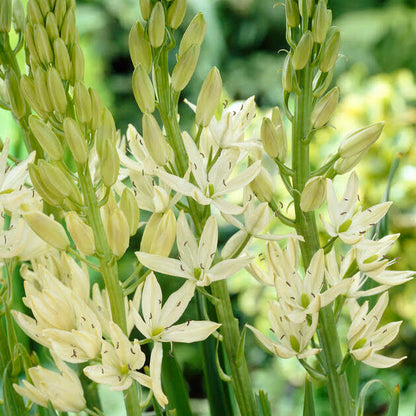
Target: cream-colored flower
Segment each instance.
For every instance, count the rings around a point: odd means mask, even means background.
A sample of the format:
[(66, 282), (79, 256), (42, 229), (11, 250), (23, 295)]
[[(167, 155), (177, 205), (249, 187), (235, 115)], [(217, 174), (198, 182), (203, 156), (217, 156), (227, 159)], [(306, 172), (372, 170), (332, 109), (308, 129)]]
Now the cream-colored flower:
[(179, 215), (177, 223), (177, 243), (179, 254), (179, 259), (174, 259), (158, 255), (155, 255), (142, 252), (136, 252), (136, 255), (141, 263), (150, 269), (162, 273), (185, 278), (190, 280), (194, 285), (201, 286), (206, 286), (215, 281), (224, 279), (247, 265), (251, 259), (245, 255), (238, 258), (224, 260), (212, 265), (217, 248), (218, 236), (218, 227), (214, 216), (211, 216), (207, 221), (198, 244), (188, 224), (185, 214), (182, 211)]

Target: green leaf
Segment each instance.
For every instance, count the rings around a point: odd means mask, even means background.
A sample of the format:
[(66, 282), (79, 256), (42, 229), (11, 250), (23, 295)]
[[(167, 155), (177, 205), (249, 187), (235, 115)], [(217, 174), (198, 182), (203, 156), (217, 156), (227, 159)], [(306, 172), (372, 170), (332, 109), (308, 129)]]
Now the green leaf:
[(25, 407), (23, 399), (13, 388), (13, 383), (18, 382), (15, 378), (11, 376), (9, 371), (10, 361), (3, 373), (3, 381), (2, 379), (3, 388), (4, 412), (6, 416), (17, 416), (15, 415), (24, 416), (28, 414), (28, 413)]
[(266, 393), (265, 394), (263, 390), (259, 390), (259, 394), (257, 395), (256, 396), (259, 412), (259, 416), (272, 416), (271, 409), (271, 405)]
[(394, 388), (393, 393), (390, 404), (388, 414), (387, 416), (398, 416), (399, 412), (399, 406), (400, 390), (399, 385), (396, 385)]
[(315, 409), (313, 391), (312, 384), (310, 380), (306, 376), (305, 381), (305, 388), (304, 403), (303, 416), (315, 416)]

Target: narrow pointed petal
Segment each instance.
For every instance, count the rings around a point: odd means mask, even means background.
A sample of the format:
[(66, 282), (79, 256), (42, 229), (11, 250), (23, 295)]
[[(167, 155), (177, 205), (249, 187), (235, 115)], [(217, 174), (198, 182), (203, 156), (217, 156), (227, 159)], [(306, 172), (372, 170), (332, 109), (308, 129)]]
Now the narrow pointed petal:
[(148, 268), (157, 272), (169, 275), (187, 278), (191, 278), (181, 267), (181, 263), (179, 260), (173, 259), (167, 257), (141, 252), (135, 252), (136, 255), (140, 262)]
[(158, 323), (160, 316), (161, 312), (162, 296), (162, 292), (159, 284), (154, 273), (151, 273), (146, 279), (143, 290), (142, 303), (142, 312), (144, 319), (148, 326), (152, 326), (154, 323)]
[(218, 229), (216, 221), (215, 216), (210, 216), (207, 221), (203, 230), (200, 240), (198, 251), (199, 266), (202, 269), (208, 270), (211, 265), (217, 249), (218, 235)]
[(209, 321), (189, 321), (180, 325), (175, 325), (165, 330), (162, 335), (162, 340), (166, 342), (174, 342), (191, 343), (204, 340), (217, 329), (222, 325), (220, 324)]

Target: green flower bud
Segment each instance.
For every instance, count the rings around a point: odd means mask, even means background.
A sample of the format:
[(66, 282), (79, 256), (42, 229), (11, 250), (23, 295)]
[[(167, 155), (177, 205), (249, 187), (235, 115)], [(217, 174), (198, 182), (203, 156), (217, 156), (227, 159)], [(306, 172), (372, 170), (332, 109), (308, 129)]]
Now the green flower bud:
[(162, 2), (158, 1), (153, 8), (150, 16), (149, 23), (149, 37), (150, 43), (153, 48), (157, 48), (161, 46), (165, 38), (165, 16), (163, 7)]
[(261, 202), (268, 202), (272, 201), (274, 188), (273, 184), (273, 180), (270, 174), (267, 170), (262, 167), (259, 174), (255, 178), (249, 185), (252, 191)]
[(40, 9), (38, 4), (36, 0), (28, 0), (27, 5), (27, 14), (28, 22), (29, 22), (33, 25), (40, 24), (38, 25), (42, 25), (44, 24), (44, 20)]
[(94, 255), (95, 250), (95, 243), (94, 236), (92, 228), (88, 225), (80, 218), (76, 212), (72, 211), (65, 214), (65, 220), (67, 227), (69, 233), (71, 237), (79, 252), (86, 256)]
[(42, 13), (43, 17), (46, 17), (48, 13), (49, 11), (50, 13), (50, 6), (48, 2), (48, 0), (36, 0)]
[(366, 127), (356, 130), (351, 133), (344, 139), (339, 147), (339, 153), (342, 158), (346, 159), (365, 151), (378, 139), (381, 134), (382, 130), (384, 126), (384, 122), (378, 122)]
[(138, 64), (141, 64), (146, 72), (149, 73), (151, 69), (152, 63), (152, 58), (151, 47), (149, 41), (145, 38), (144, 30), (140, 22), (136, 22), (133, 26), (130, 32), (129, 37), (129, 49), (130, 55), (135, 68)]
[(53, 67), (48, 69), (47, 74), (47, 84), (50, 98), (53, 109), (61, 114), (65, 114), (67, 106), (67, 100), (65, 90), (61, 79), (57, 70)]
[(133, 74), (132, 81), (132, 85), (135, 98), (138, 105), (142, 113), (153, 113), (155, 109), (155, 97), (153, 85), (150, 79), (142, 65), (138, 64), (135, 69)]
[(135, 234), (139, 225), (140, 215), (140, 211), (138, 203), (132, 191), (128, 188), (124, 188), (121, 196), (119, 205), (125, 216), (127, 220), (129, 227), (129, 235), (131, 236)]
[(148, 20), (150, 16), (152, 9), (152, 5), (151, 0), (139, 0), (140, 9), (142, 17), (144, 20)]
[(40, 238), (53, 247), (59, 250), (65, 250), (70, 247), (70, 243), (65, 231), (61, 224), (60, 224), (52, 218), (40, 212), (35, 211), (31, 212), (22, 215), (29, 226)]
[(90, 123), (92, 117), (92, 113), (91, 100), (89, 92), (87, 88), (83, 82), (76, 82), (74, 89), (74, 101), (76, 112), (77, 117), (80, 123)]
[[(311, 17), (312, 13), (313, 3), (314, 5), (314, 0), (299, 0), (299, 11), (302, 17), (308, 18)], [(306, 13), (306, 15), (304, 15), (304, 10)]]
[(59, 32), (55, 15), (51, 12), (50, 11), (47, 15), (46, 20), (46, 25), (45, 25), (47, 33), (49, 38), (52, 43), (55, 39), (59, 38)]
[(339, 87), (335, 87), (332, 89), (316, 103), (311, 115), (311, 122), (313, 128), (318, 129), (324, 126), (328, 122), (332, 115), (338, 103), (339, 99)]
[(40, 60), (45, 66), (49, 66), (53, 61), (53, 54), (48, 35), (46, 30), (43, 26), (39, 25), (35, 25), (34, 32), (33, 31), (34, 41), (35, 45), (38, 56)]
[(312, 23), (312, 29), (313, 37), (315, 42), (320, 44), (324, 43), (327, 34), (330, 26), (330, 22), (328, 20), (328, 11), (324, 0), (320, 0), (316, 8), (314, 16)]
[(143, 138), (147, 149), (150, 155), (156, 164), (160, 166), (164, 166), (168, 162), (169, 158), (168, 147), (166, 140), (154, 116), (148, 113), (145, 113), (142, 120)]
[(15, 72), (9, 69), (6, 73), (6, 82), (10, 104), (12, 111), (14, 116), (18, 119), (22, 118), (26, 113), (26, 104), (23, 97), (20, 89), (20, 85), (19, 80)]
[(198, 126), (207, 127), (215, 113), (215, 112), (220, 101), (222, 90), (222, 80), (219, 71), (215, 66), (210, 71), (201, 88), (197, 101), (195, 121)]
[(13, 3), (13, 19), (12, 19), (16, 33), (22, 32), (24, 31), (25, 23), (25, 16), (23, 4), (21, 0), (14, 0)]
[[(325, 77), (322, 82), (316, 85), (314, 85), (313, 95), (318, 98), (323, 95), (330, 85), (333, 77), (334, 72), (334, 68), (332, 68), (329, 72), (325, 73)], [(318, 79), (321, 77), (317, 78)]]
[(292, 57), (292, 65), (294, 70), (301, 70), (308, 64), (311, 57), (312, 50), (313, 46), (313, 39), (312, 32), (308, 30), (305, 32), (297, 45)]
[(40, 176), (38, 167), (31, 163), (28, 166), (29, 175), (32, 183), (34, 187), (43, 200), (53, 206), (59, 206), (63, 201), (56, 199), (56, 195), (52, 195), (50, 190), (43, 182)]
[(94, 89), (90, 88), (89, 87), (89, 92), (91, 103), (91, 119), (90, 126), (91, 130), (95, 131), (98, 129), (101, 119), (103, 109), (101, 99), (99, 95)]
[(283, 89), (287, 92), (292, 92), (293, 90), (293, 85), (292, 81), (293, 71), (291, 63), (291, 59), (290, 54), (287, 54), (287, 55), (284, 61), (282, 71), (282, 83)]
[(169, 256), (175, 241), (176, 233), (176, 219), (172, 209), (170, 209), (164, 213), (154, 213), (150, 218), (144, 230), (139, 251), (145, 252), (150, 254), (154, 254), (166, 257)]
[(56, 17), (58, 27), (61, 29), (66, 14), (67, 8), (66, 4), (66, 0), (56, 0), (54, 11), (54, 13)]
[(88, 159), (88, 149), (86, 141), (84, 136), (78, 124), (72, 118), (68, 117), (63, 120), (63, 125), (65, 137), (74, 159), (77, 163), (82, 164), (86, 163)]
[(110, 187), (117, 181), (120, 165), (119, 157), (117, 151), (115, 144), (108, 139), (105, 139), (103, 147), (103, 152), (100, 163), (100, 175), (102, 179), (105, 186)]
[(179, 27), (183, 20), (186, 12), (187, 0), (174, 0), (170, 6), (169, 5), (167, 16), (167, 26), (170, 27), (175, 30)]
[(277, 158), (283, 161), (286, 155), (286, 146), (282, 125), (275, 126), (269, 118), (264, 117), (262, 122), (261, 129), (261, 137), (264, 149), (267, 154), (272, 158)]
[(71, 46), (76, 42), (77, 34), (77, 30), (75, 20), (75, 13), (73, 9), (68, 9), (63, 20), (61, 29), (60, 33), (62, 38), (67, 46)]
[(300, 17), (298, 5), (295, 1), (291, 0), (286, 0), (285, 7), (286, 17), (286, 21), (289, 27), (296, 27), (299, 25), (300, 21)]
[(37, 65), (41, 64), (36, 48), (34, 40), (34, 34), (33, 25), (29, 23), (27, 23), (25, 27), (25, 40), (27, 48), (28, 49), (30, 58), (32, 58), (34, 63)]
[(319, 69), (323, 72), (327, 72), (331, 70), (335, 65), (338, 55), (340, 44), (340, 33), (338, 29), (334, 29), (330, 34), (324, 45), (324, 49), (322, 55), (322, 57), (319, 63)]
[(110, 214), (107, 225), (107, 234), (109, 246), (114, 255), (118, 257), (122, 256), (125, 252), (129, 246), (129, 226), (126, 217), (121, 209), (117, 208)]
[(71, 74), (71, 62), (69, 54), (65, 43), (60, 37), (54, 40), (53, 46), (55, 58), (55, 66), (58, 71), (60, 76), (62, 80), (66, 81), (70, 80)]
[(34, 82), (36, 94), (41, 106), (43, 111), (50, 114), (53, 110), (52, 102), (49, 93), (47, 85), (47, 77), (45, 71), (39, 67), (35, 70), (34, 77)]
[(71, 83), (74, 84), (79, 81), (79, 82), (83, 82), (84, 78), (85, 63), (84, 56), (84, 55), (81, 48), (79, 44), (75, 44), (72, 49), (72, 51), (71, 60), (72, 64)]
[(369, 148), (366, 148), (365, 150), (353, 156), (346, 158), (342, 158), (342, 157), (335, 162), (334, 167), (335, 172), (340, 175), (344, 174), (348, 172), (354, 168), (360, 162), (367, 152)]
[(193, 44), (201, 45), (204, 39), (206, 32), (206, 22), (202, 14), (203, 13), (198, 13), (193, 19), (186, 30), (184, 34), (180, 43), (178, 54), (180, 58)]
[(316, 176), (318, 177), (313, 177), (306, 183), (301, 195), (300, 208), (301, 206), (302, 211), (307, 212), (312, 211), (317, 209), (321, 206), (324, 201), (326, 197), (326, 178), (322, 176)]
[(179, 92), (183, 90), (189, 82), (195, 70), (198, 61), (200, 49), (199, 45), (195, 44), (190, 47), (179, 59), (173, 70), (172, 75), (172, 86), (175, 91)]
[(64, 155), (64, 149), (61, 143), (55, 133), (42, 121), (34, 115), (29, 115), (29, 126), (32, 132), (39, 143), (47, 155), (53, 160), (62, 160)]
[(40, 105), (33, 80), (24, 74), (20, 80), (20, 87), (23, 95), (29, 105), (41, 118), (45, 119), (47, 118), (47, 114)]
[(272, 114), (271, 119), (273, 123), (276, 126), (280, 126), (278, 125), (284, 126), (284, 125), (281, 113), (280, 108), (276, 106), (272, 110)]
[(11, 28), (12, 16), (12, 10), (13, 8), (12, 4), (12, 0), (1, 0), (0, 7), (0, 32), (1, 32), (5, 33), (10, 32)]
[(102, 158), (104, 150), (103, 151), (104, 144), (106, 140), (110, 140), (112, 143), (116, 143), (116, 130), (115, 123), (113, 117), (111, 113), (107, 108), (103, 108), (102, 113), (100, 119), (100, 124), (97, 131), (95, 140), (97, 153), (100, 158)]
[(62, 203), (63, 199), (69, 196), (73, 190), (71, 183), (69, 183), (68, 179), (62, 171), (57, 167), (43, 160), (39, 160), (38, 165), (38, 172), (40, 180), (44, 184), (46, 189), (54, 196), (54, 198)]

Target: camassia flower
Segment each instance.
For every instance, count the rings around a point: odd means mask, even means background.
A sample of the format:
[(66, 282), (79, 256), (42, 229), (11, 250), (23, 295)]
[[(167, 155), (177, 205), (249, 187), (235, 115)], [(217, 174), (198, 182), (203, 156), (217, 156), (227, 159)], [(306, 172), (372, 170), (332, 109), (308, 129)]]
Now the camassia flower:
[(318, 320), (318, 313), (312, 313), (310, 323), (306, 319), (297, 323), (290, 320), (278, 302), (274, 301), (270, 302), (268, 314), (271, 326), (271, 330), (277, 339), (277, 341), (273, 341), (254, 327), (247, 325), (253, 332), (259, 341), (272, 353), (282, 358), (290, 358), (296, 356), (299, 360), (316, 354), (321, 350), (315, 348), (311, 349), (307, 349), (310, 341), (316, 331)]
[(177, 223), (177, 243), (179, 254), (179, 259), (174, 259), (158, 255), (141, 252), (136, 252), (136, 255), (141, 263), (150, 269), (158, 272), (174, 276), (182, 277), (190, 280), (194, 285), (201, 286), (206, 286), (215, 281), (224, 279), (247, 265), (251, 259), (246, 256), (242, 256), (235, 259), (226, 259), (212, 265), (217, 248), (218, 236), (218, 227), (214, 216), (209, 217), (202, 232), (199, 245), (189, 226), (184, 213), (180, 212)]
[(349, 350), (352, 355), (358, 360), (370, 366), (380, 368), (387, 368), (395, 365), (407, 357), (395, 358), (387, 357), (377, 353), (391, 343), (397, 335), (402, 321), (394, 322), (389, 323), (377, 329), (388, 303), (388, 293), (384, 292), (380, 297), (376, 304), (370, 312), (369, 310), (368, 300), (360, 307), (355, 300), (350, 300), (350, 313), (352, 322), (347, 335)]
[(30, 368), (28, 371), (33, 384), (23, 379), (23, 387), (14, 383), (13, 386), (18, 393), (24, 397), (41, 406), (47, 407), (49, 401), (55, 409), (61, 412), (81, 412), (86, 406), (82, 387), (77, 374), (69, 367), (51, 350), (51, 354), (60, 373), (39, 366)]
[(242, 213), (244, 208), (227, 201), (223, 197), (227, 194), (242, 189), (251, 182), (259, 174), (261, 167), (261, 161), (257, 161), (235, 177), (230, 177), (237, 163), (240, 152), (238, 149), (226, 150), (221, 151), (216, 161), (210, 159), (210, 157), (199, 150), (195, 143), (188, 133), (184, 132), (183, 137), (183, 141), (189, 160), (190, 169), (195, 179), (196, 185), (184, 179), (168, 173), (161, 169), (155, 169), (155, 174), (170, 187), (179, 193), (194, 198), (200, 205), (208, 205), (212, 204), (222, 213), (237, 215)]
[(388, 202), (381, 203), (362, 211), (360, 206), (357, 212), (355, 212), (355, 207), (358, 200), (358, 178), (355, 172), (351, 172), (343, 197), (338, 201), (332, 181), (328, 178), (327, 183), (327, 195), (328, 211), (330, 222), (328, 223), (321, 218), (324, 224), (326, 230), (331, 237), (338, 236), (344, 243), (352, 245), (356, 244), (363, 239), (366, 232), (369, 228), (373, 226), (384, 217), (392, 203)]

